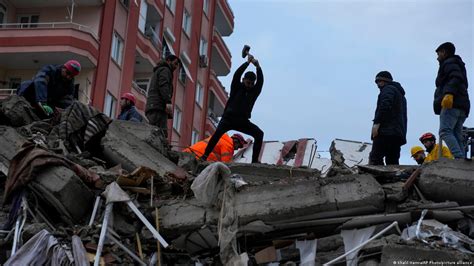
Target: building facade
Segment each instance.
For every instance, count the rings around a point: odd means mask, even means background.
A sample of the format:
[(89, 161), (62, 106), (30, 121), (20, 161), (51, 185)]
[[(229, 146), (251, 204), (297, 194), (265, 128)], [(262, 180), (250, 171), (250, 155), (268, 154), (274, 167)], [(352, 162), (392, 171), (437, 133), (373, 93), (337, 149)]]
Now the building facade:
[(70, 59), (77, 59), (82, 64), (82, 71), (76, 78), (77, 97), (80, 101), (92, 105), (111, 117), (116, 118), (119, 112), (120, 95), (126, 92), (132, 92), (137, 98), (137, 108), (143, 113), (146, 101), (146, 94), (155, 64), (169, 53), (179, 56), (183, 63), (183, 68), (175, 73), (173, 102), (174, 116), (169, 122), (171, 144), (177, 149), (191, 144), (211, 134), (215, 129), (218, 117), (222, 114), (228, 95), (217, 77), (229, 74), (231, 67), (231, 54), (222, 37), (228, 36), (233, 32), (234, 16), (227, 0), (50, 0), (46, 1), (24, 0), (0, 0), (0, 92), (3, 96), (14, 93), (22, 81), (31, 79), (44, 64), (61, 64)]

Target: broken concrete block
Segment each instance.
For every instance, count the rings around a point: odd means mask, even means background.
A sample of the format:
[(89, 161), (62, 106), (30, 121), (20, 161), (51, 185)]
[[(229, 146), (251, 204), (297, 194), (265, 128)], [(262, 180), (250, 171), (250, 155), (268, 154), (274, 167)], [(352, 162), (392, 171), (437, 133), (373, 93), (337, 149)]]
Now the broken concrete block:
[(233, 164), (227, 164), (233, 174), (237, 174), (243, 177), (246, 182), (251, 183), (269, 183), (278, 181), (281, 179), (295, 179), (302, 178), (315, 179), (320, 176), (320, 172), (315, 169), (299, 168), (295, 168), (287, 166), (279, 166), (277, 167), (273, 165), (262, 164), (231, 163)]
[(474, 163), (462, 160), (455, 160), (443, 159), (428, 164), (422, 169), (422, 173), (418, 180), (419, 188), (426, 198), (437, 202), (454, 201), (462, 205), (469, 205), (474, 204), (474, 193), (471, 192), (474, 190)]
[(23, 137), (13, 128), (5, 126), (0, 126), (0, 147), (1, 145), (0, 154), (0, 171), (6, 175), (7, 175), (9, 164), (10, 166), (10, 160), (14, 157), (17, 152), (26, 141), (27, 140)]
[[(61, 219), (63, 221), (70, 224), (77, 224), (89, 217), (93, 208), (94, 196), (90, 190), (71, 169), (61, 166), (57, 166), (53, 167), (49, 167), (38, 174), (37, 178), (30, 183), (29, 186), (41, 200), (49, 206), (47, 209), (46, 206), (40, 205), (43, 208), (58, 212)], [(51, 215), (51, 219), (57, 218)]]
[(131, 172), (140, 166), (146, 166), (156, 171), (159, 175), (163, 176), (168, 172), (172, 172), (176, 170), (177, 166), (156, 149), (147, 142), (147, 138), (151, 135), (155, 127), (145, 123), (138, 123), (127, 121), (114, 120), (109, 126), (106, 135), (102, 140), (103, 152), (106, 160), (113, 165), (121, 164), (124, 169)]
[(459, 251), (444, 249), (434, 249), (427, 246), (418, 245), (416, 246), (408, 245), (390, 244), (383, 247), (382, 254), (381, 265), (457, 265), (462, 265), (464, 261), (468, 263), (474, 261), (474, 256), (459, 252)]

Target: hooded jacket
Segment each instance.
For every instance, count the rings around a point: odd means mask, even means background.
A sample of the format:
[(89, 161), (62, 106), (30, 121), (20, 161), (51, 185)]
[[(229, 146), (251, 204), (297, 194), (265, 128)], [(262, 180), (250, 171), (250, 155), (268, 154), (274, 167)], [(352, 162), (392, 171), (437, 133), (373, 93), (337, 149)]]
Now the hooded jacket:
[(70, 106), (74, 100), (74, 79), (68, 80), (62, 77), (61, 70), (64, 65), (46, 65), (38, 72), (33, 80), (29, 81), (24, 81), (21, 85), (18, 91), (18, 95), (25, 97), (32, 105), (36, 105), (38, 103), (48, 104), (51, 108), (58, 107), (64, 109)]
[(441, 102), (446, 94), (453, 94), (453, 108), (464, 110), (467, 117), (470, 110), (470, 102), (468, 92), (468, 85), (465, 64), (457, 54), (453, 56), (449, 57), (440, 63), (440, 65), (435, 83), (436, 87), (434, 98), (433, 106), (435, 114), (439, 115), (441, 111)]
[(258, 97), (262, 90), (264, 78), (263, 77), (263, 73), (260, 67), (257, 68), (257, 79), (255, 85), (251, 88), (247, 89), (241, 81), (241, 77), (246, 68), (250, 65), (247, 61), (238, 68), (234, 74), (232, 82), (231, 87), (230, 95), (225, 108), (223, 116), (228, 118), (247, 119), (251, 118), (251, 113), (254, 105)]
[[(228, 134), (224, 134), (220, 139), (215, 147), (208, 157), (208, 161), (215, 161), (228, 162), (232, 161), (234, 152), (234, 147), (233, 140)], [(210, 139), (209, 137), (183, 150), (185, 152), (195, 154), (196, 158), (200, 158), (204, 153)]]
[(378, 96), (377, 105), (374, 118), (373, 120), (374, 124), (380, 124), (378, 134), (381, 136), (394, 136), (400, 139), (402, 145), (406, 143), (407, 123), (407, 104), (405, 96), (405, 92), (401, 85), (397, 82), (387, 82), (385, 86), (381, 88)]
[(166, 110), (166, 104), (170, 104), (173, 94), (173, 73), (170, 66), (166, 61), (162, 60), (157, 65), (154, 69), (153, 77), (152, 77), (149, 88), (147, 97), (147, 101), (145, 111), (146, 112), (153, 110), (164, 111)]

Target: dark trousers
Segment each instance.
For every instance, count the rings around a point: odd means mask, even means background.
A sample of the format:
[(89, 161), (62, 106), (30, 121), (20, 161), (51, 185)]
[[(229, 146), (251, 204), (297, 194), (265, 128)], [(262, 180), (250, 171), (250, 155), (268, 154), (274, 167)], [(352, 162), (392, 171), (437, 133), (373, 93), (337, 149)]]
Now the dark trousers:
[(399, 137), (393, 136), (377, 136), (373, 141), (372, 147), (372, 151), (370, 152), (369, 159), (369, 165), (384, 165), (384, 157), (386, 165), (399, 165), (400, 152), (401, 148), (401, 141)]
[(150, 124), (158, 127), (160, 130), (165, 139), (169, 138), (168, 137), (167, 124), (168, 115), (165, 111), (155, 110), (149, 110), (146, 112), (146, 116)]
[(248, 119), (239, 119), (225, 118), (223, 117), (219, 123), (215, 132), (210, 139), (203, 156), (206, 160), (210, 153), (211, 153), (223, 134), (230, 130), (235, 130), (251, 136), (254, 138), (253, 152), (252, 157), (252, 163), (257, 163), (262, 145), (263, 141), (264, 133), (259, 127), (254, 124)]

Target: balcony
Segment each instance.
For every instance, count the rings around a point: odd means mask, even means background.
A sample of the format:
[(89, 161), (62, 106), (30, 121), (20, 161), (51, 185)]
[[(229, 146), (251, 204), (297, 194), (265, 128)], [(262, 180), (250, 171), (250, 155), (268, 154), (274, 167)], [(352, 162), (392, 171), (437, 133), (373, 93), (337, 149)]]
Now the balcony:
[[(46, 1), (28, 0), (15, 0), (14, 3), (15, 7), (20, 8), (27, 8), (48, 7), (53, 7), (70, 6), (71, 4), (71, 0), (50, 0)], [(98, 6), (103, 4), (103, 0), (76, 0), (74, 1), (76, 6)]]
[(234, 16), (229, 4), (227, 0), (218, 0), (217, 2), (217, 6), (215, 18), (215, 25), (222, 36), (228, 36), (233, 33), (234, 25)]
[(140, 32), (138, 34), (137, 42), (137, 46), (142, 54), (147, 57), (152, 62), (157, 62), (160, 60), (160, 56), (162, 47), (162, 45), (161, 41), (159, 37), (156, 33), (153, 28), (149, 27), (145, 29), (145, 35)]
[(214, 30), (214, 34), (213, 38), (212, 47), (211, 68), (214, 70), (217, 76), (224, 76), (230, 73), (231, 65), (231, 54), (220, 33), (216, 30)]
[(210, 88), (211, 90), (215, 95), (223, 107), (227, 102), (228, 98), (228, 94), (225, 90), (224, 86), (222, 84), (218, 79), (213, 71), (212, 70), (210, 77), (211, 78), (210, 83)]
[(39, 65), (46, 64), (61, 64), (70, 59), (74, 58), (80, 61), (84, 68), (96, 67), (99, 53), (99, 46), (98, 37), (93, 33), (89, 27), (75, 23), (67, 22), (53, 22), (51, 23), (29, 23), (27, 28), (24, 24), (17, 23), (7, 24), (1, 24), (0, 33), (0, 65), (12, 69), (36, 69)]

